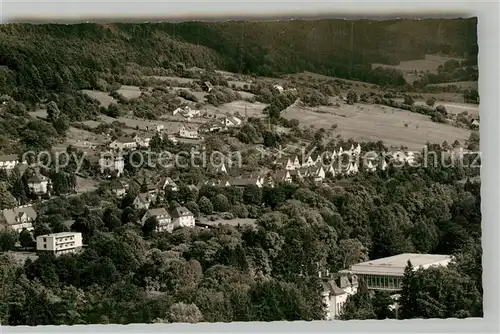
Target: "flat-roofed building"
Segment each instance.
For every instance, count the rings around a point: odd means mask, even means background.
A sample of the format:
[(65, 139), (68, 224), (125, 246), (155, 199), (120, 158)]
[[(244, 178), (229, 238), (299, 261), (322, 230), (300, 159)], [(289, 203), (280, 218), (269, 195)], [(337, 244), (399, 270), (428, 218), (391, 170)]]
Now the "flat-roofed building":
[(82, 248), (82, 234), (78, 232), (63, 232), (57, 233), (37, 236), (36, 241), (36, 249), (41, 252), (45, 251), (49, 251), (54, 253), (57, 255), (69, 253), (74, 253)]
[(451, 262), (452, 257), (448, 255), (426, 254), (404, 253), (398, 255), (369, 261), (352, 265), (348, 270), (344, 270), (339, 273), (355, 275), (361, 280), (366, 282), (368, 289), (373, 290), (397, 291), (401, 289), (404, 271), (408, 261), (410, 261), (415, 270), (421, 268), (425, 269), (434, 266), (446, 266)]

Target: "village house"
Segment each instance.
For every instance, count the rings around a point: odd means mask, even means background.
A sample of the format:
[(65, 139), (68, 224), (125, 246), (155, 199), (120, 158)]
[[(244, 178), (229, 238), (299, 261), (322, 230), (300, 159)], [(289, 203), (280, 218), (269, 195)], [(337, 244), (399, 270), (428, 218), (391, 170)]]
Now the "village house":
[(239, 177), (241, 178), (235, 178), (230, 181), (230, 185), (236, 187), (247, 187), (253, 185), (258, 186), (259, 188), (263, 186), (262, 184), (262, 180), (258, 177), (251, 177), (245, 178)]
[(150, 142), (152, 138), (150, 137), (142, 137), (138, 135), (137, 134), (134, 138), (135, 143), (136, 141), (137, 147), (146, 148), (148, 148), (150, 144)]
[(382, 159), (382, 163), (381, 170), (384, 170), (382, 171), (386, 170), (386, 169), (388, 165), (385, 159), (386, 158)]
[(156, 218), (158, 224), (156, 228), (156, 232), (163, 232), (165, 231), (172, 232), (174, 226), (170, 215), (165, 208), (157, 208), (153, 209), (149, 209), (144, 215), (141, 220), (141, 224), (144, 225), (147, 220), (152, 217)]
[(165, 126), (162, 124), (158, 124), (155, 126), (155, 130), (157, 133), (161, 133), (163, 130), (164, 132)]
[(347, 175), (352, 175), (357, 174), (359, 170), (358, 166), (356, 162), (350, 162), (345, 172), (346, 172)]
[(225, 161), (220, 163), (216, 164), (215, 163), (208, 166), (209, 171), (216, 174), (226, 174), (228, 173), (228, 169), (226, 167)]
[(193, 213), (186, 208), (184, 207), (178, 207), (171, 211), (172, 222), (174, 227), (194, 227), (195, 225), (195, 219)]
[(118, 181), (116, 180), (111, 183), (111, 189), (114, 194), (119, 198), (123, 198), (125, 195), (129, 187), (127, 183), (123, 181)]
[(17, 155), (0, 155), (0, 169), (5, 169), (3, 170), (9, 171), (13, 169), (20, 163), (19, 159)]
[(207, 82), (204, 82), (202, 86), (205, 91), (209, 93), (210, 93), (213, 88), (213, 86), (210, 82), (206, 81)]
[(180, 115), (184, 117), (189, 119), (195, 117), (197, 117), (201, 115), (201, 111), (196, 109), (192, 109), (188, 106), (183, 106), (185, 107), (180, 107), (174, 110), (172, 113), (173, 116)]
[(128, 138), (122, 137), (113, 141), (109, 144), (109, 148), (112, 149), (120, 151), (123, 150), (132, 150), (137, 148), (137, 141), (132, 138)]
[(72, 253), (75, 253), (81, 249), (83, 245), (82, 238), (82, 233), (76, 232), (59, 232), (61, 233), (56, 233), (44, 235), (40, 235), (36, 237), (36, 248), (37, 252), (51, 252), (57, 255)]
[(311, 168), (310, 174), (314, 179), (317, 182), (322, 182), (325, 178), (325, 174), (326, 174), (322, 166), (318, 167), (316, 167), (312, 169)]
[(36, 195), (44, 195), (48, 193), (48, 191), (49, 179), (43, 175), (38, 172), (36, 172), (28, 179), (27, 184), (30, 191), (30, 192)]
[(371, 160), (369, 160), (367, 164), (367, 167), (366, 168), (368, 172), (375, 172), (376, 170), (376, 166), (373, 165)]
[(285, 169), (289, 171), (290, 171), (301, 168), (302, 166), (298, 157), (299, 156), (294, 156), (296, 157), (292, 160), (291, 158), (286, 159), (284, 165), (285, 163)]
[(294, 166), (292, 161), (289, 157), (287, 160), (286, 158), (285, 166), (285, 170), (291, 171), (295, 169), (295, 166)]
[(287, 183), (291, 183), (293, 181), (290, 171), (284, 170), (286, 171), (280, 171), (277, 173), (275, 178), (278, 183), (283, 182)]
[(173, 191), (178, 191), (178, 187), (176, 183), (169, 177), (162, 177), (158, 183), (157, 184), (157, 188), (162, 191), (165, 191), (166, 189), (170, 189)]
[(293, 169), (295, 170), (290, 170), (289, 172), (293, 182), (298, 183), (302, 182), (304, 178), (304, 177), (299, 169)]
[(358, 155), (360, 155), (361, 152), (361, 148), (359, 143), (358, 143), (356, 148), (353, 150), (353, 154)]
[(184, 138), (192, 139), (196, 139), (199, 137), (198, 132), (196, 128), (185, 124), (185, 125), (182, 126), (179, 131), (179, 137)]
[(21, 206), (11, 209), (6, 209), (1, 212), (0, 219), (0, 226), (4, 229), (8, 229), (13, 230), (19, 233), (24, 229), (31, 231), (34, 229), (33, 224), (37, 217), (37, 213), (33, 207), (29, 205)]
[(202, 132), (208, 133), (209, 132), (216, 132), (221, 131), (226, 129), (226, 127), (223, 122), (222, 122), (219, 120), (212, 120), (203, 124), (199, 127), (199, 131)]
[(222, 119), (222, 123), (227, 127), (234, 127), (239, 126), (242, 124), (242, 120), (236, 117), (232, 116), (227, 116)]
[(301, 166), (303, 168), (307, 168), (315, 166), (318, 166), (322, 164), (322, 158), (320, 154), (313, 154), (306, 156)]
[(231, 184), (228, 178), (229, 177), (225, 177), (221, 179), (219, 179), (208, 181), (207, 185), (216, 186), (228, 187), (232, 185)]
[(326, 168), (325, 173), (325, 177), (328, 173), (329, 174), (333, 177), (337, 176), (336, 175), (336, 172), (334, 167), (332, 162), (332, 164), (331, 164)]
[(349, 296), (356, 293), (359, 285), (357, 277), (355, 275), (347, 276), (344, 275), (335, 277), (327, 274), (323, 279), (320, 273), (320, 277), (322, 280), (323, 290), (321, 295), (325, 306), (325, 320), (334, 320), (340, 315), (344, 304)]
[(273, 88), (277, 90), (280, 94), (283, 93), (284, 89), (281, 85), (276, 84), (272, 86), (274, 87)]
[(99, 159), (99, 164), (101, 172), (102, 174), (106, 171), (117, 172), (116, 176), (118, 177), (122, 175), (123, 175), (124, 169), (124, 158), (120, 155), (116, 156), (107, 154), (103, 154)]
[(173, 144), (177, 144), (178, 142), (178, 141), (177, 137), (173, 134), (169, 134), (168, 136), (167, 134), (167, 140), (171, 141)]
[(133, 205), (137, 210), (144, 209), (149, 209), (150, 206), (152, 202), (156, 199), (155, 196), (149, 193), (139, 193), (134, 200)]

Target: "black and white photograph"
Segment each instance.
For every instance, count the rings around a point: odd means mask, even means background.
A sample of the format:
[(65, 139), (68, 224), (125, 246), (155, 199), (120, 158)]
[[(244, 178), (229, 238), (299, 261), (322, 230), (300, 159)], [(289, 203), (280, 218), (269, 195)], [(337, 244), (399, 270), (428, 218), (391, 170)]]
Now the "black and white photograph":
[(331, 17), (224, 19), (95, 20), (75, 22), (10, 22), (0, 25), (0, 326), (95, 325), (309, 321), (457, 319), (483, 318), (483, 270), (481, 178), (478, 17), (472, 16), (398, 17), (389, 13), (386, 17)]

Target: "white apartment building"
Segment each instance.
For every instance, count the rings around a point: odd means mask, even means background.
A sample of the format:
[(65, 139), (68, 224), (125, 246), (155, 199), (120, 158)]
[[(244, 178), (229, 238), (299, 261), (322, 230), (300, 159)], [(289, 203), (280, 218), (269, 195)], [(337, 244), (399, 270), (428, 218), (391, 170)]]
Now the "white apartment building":
[(77, 232), (60, 232), (62, 233), (57, 233), (45, 235), (41, 235), (36, 238), (36, 247), (37, 251), (49, 251), (54, 253), (57, 255), (70, 253), (74, 253), (81, 249), (83, 244), (82, 241), (82, 234)]

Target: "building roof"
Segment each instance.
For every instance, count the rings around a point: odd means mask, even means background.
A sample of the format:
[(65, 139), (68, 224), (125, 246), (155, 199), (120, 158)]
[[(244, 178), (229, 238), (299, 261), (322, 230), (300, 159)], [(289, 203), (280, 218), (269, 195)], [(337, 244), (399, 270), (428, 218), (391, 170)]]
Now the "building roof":
[(151, 216), (170, 216), (168, 212), (165, 208), (155, 208), (153, 209), (149, 209), (147, 213)]
[(447, 255), (427, 254), (405, 253), (393, 256), (369, 261), (357, 264), (352, 266), (349, 271), (354, 274), (369, 275), (371, 274), (376, 275), (394, 275), (401, 276), (404, 274), (404, 270), (407, 264), (408, 260), (411, 262), (414, 268), (422, 267), (426, 268), (433, 265), (446, 264), (451, 261), (451, 256)]
[(17, 218), (19, 218), (22, 214), (26, 214), (31, 220), (36, 220), (37, 216), (36, 212), (32, 206), (21, 206), (11, 209), (7, 209), (3, 210), (1, 214), (0, 219), (1, 220), (5, 221), (8, 225), (16, 225), (17, 223)]
[(183, 207), (178, 207), (174, 209), (173, 209), (171, 213), (171, 216), (175, 218), (177, 218), (189, 216), (193, 216), (193, 214), (187, 208)]
[(138, 199), (143, 203), (148, 203), (152, 201), (153, 200), (150, 194), (148, 193), (142, 193), (138, 194), (136, 199)]
[(28, 180), (29, 183), (40, 183), (47, 180), (47, 177), (44, 176), (38, 173), (34, 173)]
[(112, 181), (110, 185), (111, 189), (115, 190), (119, 190), (124, 189), (126, 188), (125, 184), (124, 184), (121, 182), (117, 180), (113, 180), (115, 181)]
[(347, 292), (337, 286), (336, 282), (332, 279), (333, 280), (323, 281), (322, 283), (324, 291), (328, 292), (336, 296), (344, 294)]
[(236, 178), (230, 181), (229, 181), (231, 185), (236, 186), (243, 186), (256, 185), (259, 180), (259, 179), (255, 177), (253, 178)]
[(43, 237), (63, 237), (72, 236), (78, 234), (82, 235), (81, 234), (80, 232), (61, 232), (57, 233), (53, 233), (44, 235), (40, 235), (36, 237), (38, 238)]
[(0, 155), (0, 162), (15, 161), (19, 161), (19, 157), (16, 155), (12, 154), (10, 155)]
[(162, 177), (159, 182), (158, 182), (156, 186), (160, 188), (161, 188), (168, 186), (173, 187), (177, 187), (177, 184), (169, 177)]
[(125, 143), (131, 143), (136, 141), (132, 138), (122, 137), (120, 137), (116, 139), (116, 142)]

